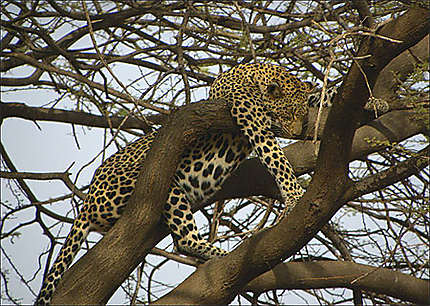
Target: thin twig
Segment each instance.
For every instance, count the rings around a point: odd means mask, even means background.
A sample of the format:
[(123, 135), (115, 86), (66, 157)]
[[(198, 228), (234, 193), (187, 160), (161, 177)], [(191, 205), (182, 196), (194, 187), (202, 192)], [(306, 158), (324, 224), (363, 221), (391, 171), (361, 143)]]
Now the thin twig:
[(138, 294), (142, 277), (144, 266), (144, 262), (142, 262), (137, 269), (137, 278), (136, 282), (135, 291), (134, 291), (130, 305), (136, 305), (136, 301)]
[[(95, 38), (92, 25), (86, 5), (86, 1), (82, 0), (82, 4), (83, 8), (87, 21), (90, 36), (94, 47), (98, 55), (100, 60), (108, 71), (118, 84), (122, 87), (124, 91), (134, 103), (135, 104), (134, 108), (138, 110), (138, 105), (140, 104), (151, 109), (155, 108), (151, 105), (143, 102), (139, 102), (128, 92), (127, 88), (112, 71), (104, 59), (104, 58), (99, 49)], [(165, 110), (157, 108), (155, 109), (161, 113), (166, 114), (170, 113), (166, 110)], [(144, 115), (142, 117), (144, 121), (148, 126), (151, 125), (147, 121)]]

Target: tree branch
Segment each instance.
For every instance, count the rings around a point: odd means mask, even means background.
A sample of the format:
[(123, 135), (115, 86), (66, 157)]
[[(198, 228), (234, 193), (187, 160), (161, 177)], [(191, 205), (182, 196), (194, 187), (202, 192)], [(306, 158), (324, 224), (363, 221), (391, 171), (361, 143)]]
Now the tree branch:
[[(181, 155), (183, 148), (190, 145), (198, 136), (210, 131), (220, 131), (239, 132), (230, 115), (229, 107), (226, 102), (219, 101), (215, 103), (197, 103), (186, 106), (173, 113), (170, 117), (168, 124), (161, 129), (146, 158), (136, 184), (135, 191), (131, 197), (122, 216), (104, 238), (67, 272), (56, 290), (52, 300), (52, 304), (95, 304), (106, 303), (112, 294), (155, 245), (161, 237), (160, 232), (160, 218), (163, 205), (167, 197), (167, 192)], [(97, 271), (97, 280), (93, 279), (95, 275), (92, 271)], [(117, 254), (117, 256), (106, 256), (106, 254)]]
[(404, 81), (415, 68), (417, 61), (423, 62), (428, 58), (429, 50), (429, 35), (428, 35), (417, 44), (413, 46), (407, 51), (402, 53), (389, 63), (380, 73), (373, 89), (374, 95), (379, 98), (389, 101), (395, 96), (395, 92), (399, 85), (399, 81)]
[[(90, 16), (91, 19), (98, 19), (93, 24), (94, 31), (104, 29), (124, 23), (126, 19), (143, 15), (147, 13), (153, 13), (159, 11), (161, 7), (164, 12), (183, 8), (183, 3), (173, 3), (165, 6), (149, 2), (139, 6), (110, 13), (102, 14), (95, 16)], [(64, 50), (68, 49), (71, 45), (84, 36), (89, 33), (88, 26), (84, 26), (68, 33), (60, 39), (56, 41), (57, 45)], [(51, 56), (55, 59), (59, 54), (52, 46), (48, 46), (31, 52), (27, 55), (38, 60)], [(0, 71), (4, 72), (22, 65), (26, 63), (22, 58), (13, 58), (1, 62)], [(69, 12), (75, 17), (86, 18), (83, 13), (74, 14)], [(15, 26), (10, 22), (2, 21), (2, 23), (5, 27), (10, 26)]]
[(0, 171), (0, 177), (10, 179), (21, 179), (44, 180), (49, 180), (58, 179), (62, 181), (68, 188), (82, 200), (86, 197), (86, 194), (80, 191), (72, 182), (69, 177), (69, 173), (65, 172), (49, 173), (40, 173), (18, 172), (10, 172)]
[(426, 304), (430, 300), (429, 281), (420, 279), (403, 273), (380, 267), (376, 267), (344, 261), (320, 261), (316, 262), (294, 262), (284, 263), (279, 265), (250, 282), (243, 290), (258, 293), (279, 289), (287, 290), (304, 289), (343, 288), (355, 289), (357, 288), (420, 304)]
[(429, 151), (430, 147), (429, 145), (415, 154), (411, 158), (385, 170), (365, 178), (353, 184), (345, 193), (343, 197), (344, 202), (354, 199), (358, 197), (381, 189), (385, 186), (388, 186), (398, 181), (400, 181), (420, 172), (424, 168), (429, 165)]
[[(27, 106), (23, 103), (0, 103), (0, 119), (13, 117), (35, 121), (37, 120), (57, 122), (76, 124), (93, 127), (110, 128), (109, 121), (111, 122), (113, 128), (118, 128), (120, 125), (122, 129), (140, 129), (146, 132), (150, 131), (151, 127), (147, 125), (144, 121), (134, 117), (112, 116), (108, 119), (104, 116), (95, 115), (80, 111), (63, 110), (50, 108), (34, 107)], [(166, 117), (167, 116), (159, 114), (161, 115), (147, 116), (146, 118), (155, 124), (161, 124)]]

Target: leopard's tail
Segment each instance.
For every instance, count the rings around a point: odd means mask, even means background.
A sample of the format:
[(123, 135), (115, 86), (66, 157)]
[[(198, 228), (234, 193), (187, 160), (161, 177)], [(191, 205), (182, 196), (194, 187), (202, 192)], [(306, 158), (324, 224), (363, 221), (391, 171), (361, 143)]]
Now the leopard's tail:
[(54, 263), (45, 278), (38, 296), (34, 305), (48, 305), (54, 292), (64, 273), (68, 269), (89, 233), (89, 220), (80, 214), (75, 220), (73, 225)]

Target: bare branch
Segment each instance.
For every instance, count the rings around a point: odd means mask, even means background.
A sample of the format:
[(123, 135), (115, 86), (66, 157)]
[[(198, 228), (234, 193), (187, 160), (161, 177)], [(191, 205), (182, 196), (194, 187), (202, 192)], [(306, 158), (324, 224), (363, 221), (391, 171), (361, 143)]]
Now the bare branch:
[(66, 186), (75, 194), (82, 200), (87, 196), (79, 190), (72, 182), (69, 177), (70, 173), (65, 172), (61, 173), (40, 173), (18, 172), (8, 172), (0, 171), (0, 177), (11, 179), (20, 179), (43, 180), (50, 180), (57, 179), (63, 181)]
[[(333, 261), (319, 261), (315, 262), (294, 262), (284, 263), (277, 266), (270, 271), (260, 276), (249, 283), (243, 290), (259, 293), (271, 290), (280, 289), (290, 290), (295, 289), (341, 288), (348, 288), (353, 289), (358, 288), (371, 291), (379, 294), (383, 294), (415, 303), (426, 303), (430, 298), (430, 294), (428, 288), (430, 284), (429, 280), (422, 280), (400, 272), (394, 271), (381, 267), (374, 267), (351, 262)], [(395, 279), (397, 281), (386, 281)]]
[[(50, 108), (35, 107), (27, 106), (23, 103), (0, 103), (1, 111), (1, 118), (10, 118), (14, 117), (36, 121), (37, 120), (60, 122), (94, 127), (109, 128), (108, 119), (111, 123), (113, 128), (117, 128), (121, 125), (121, 129), (140, 129), (148, 133), (151, 129), (145, 122), (136, 117), (130, 117), (126, 118), (122, 116), (112, 116), (107, 119), (103, 116), (94, 115), (86, 112), (78, 111), (63, 110)], [(161, 124), (166, 117), (162, 115), (147, 116), (147, 119), (155, 124)]]

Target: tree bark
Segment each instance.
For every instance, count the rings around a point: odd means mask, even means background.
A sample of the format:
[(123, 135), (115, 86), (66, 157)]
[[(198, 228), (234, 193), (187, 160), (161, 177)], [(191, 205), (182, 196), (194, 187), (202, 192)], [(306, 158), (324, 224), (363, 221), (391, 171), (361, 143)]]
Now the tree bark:
[(193, 143), (196, 138), (208, 131), (220, 131), (239, 132), (231, 117), (228, 104), (223, 100), (215, 103), (197, 103), (188, 105), (173, 113), (165, 127), (161, 129), (150, 150), (143, 165), (141, 173), (137, 181), (135, 191), (131, 197), (122, 216), (97, 245), (93, 248), (67, 272), (54, 294), (51, 304), (104, 304), (138, 264), (155, 245), (160, 235), (159, 227), (163, 205), (167, 199), (167, 193), (183, 149)]
[(347, 288), (351, 289), (358, 288), (404, 300), (415, 303), (426, 304), (430, 300), (429, 281), (419, 279), (403, 273), (384, 268), (366, 265), (345, 261), (319, 261), (315, 262), (295, 262), (283, 263), (253, 280), (243, 290), (258, 293), (279, 289), (285, 290), (304, 289), (339, 288)]

